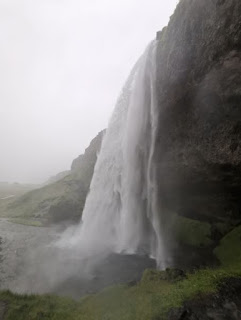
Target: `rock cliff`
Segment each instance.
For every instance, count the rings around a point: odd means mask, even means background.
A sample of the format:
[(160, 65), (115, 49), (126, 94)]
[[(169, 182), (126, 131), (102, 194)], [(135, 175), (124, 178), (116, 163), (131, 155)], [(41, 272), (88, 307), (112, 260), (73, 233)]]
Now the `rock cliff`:
[[(155, 153), (155, 157), (158, 168), (157, 173), (159, 178), (158, 189), (160, 210), (167, 212), (163, 221), (164, 226), (170, 225), (175, 227), (178, 242), (193, 246), (203, 247), (212, 245), (233, 227), (241, 223), (241, 201), (240, 197), (241, 185), (241, 54), (241, 2), (236, 0), (181, 0), (167, 27), (157, 34), (158, 45), (157, 58), (158, 126)], [(174, 239), (166, 234), (167, 243)], [(180, 231), (180, 226), (184, 227), (185, 232)], [(201, 239), (197, 233), (201, 232)]]

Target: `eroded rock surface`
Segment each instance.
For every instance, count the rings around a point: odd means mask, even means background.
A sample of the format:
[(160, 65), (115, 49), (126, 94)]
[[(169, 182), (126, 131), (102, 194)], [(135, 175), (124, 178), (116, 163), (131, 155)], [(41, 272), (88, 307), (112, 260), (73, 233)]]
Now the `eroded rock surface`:
[(220, 288), (219, 292), (215, 294), (203, 297), (199, 297), (191, 301), (185, 303), (182, 308), (173, 310), (169, 312), (168, 320), (229, 320), (241, 320), (241, 280), (239, 279), (232, 278), (227, 280)]
[[(241, 186), (241, 49), (241, 2), (237, 0), (181, 0), (167, 27), (157, 35), (158, 42), (157, 59), (157, 81), (158, 109), (159, 113), (155, 155), (159, 180), (158, 186), (160, 212), (167, 212), (162, 219), (164, 227), (181, 217), (210, 224), (210, 243), (205, 246), (213, 246), (223, 235), (219, 225), (228, 231), (241, 222), (241, 202), (240, 198)], [(166, 233), (167, 245), (173, 239)]]

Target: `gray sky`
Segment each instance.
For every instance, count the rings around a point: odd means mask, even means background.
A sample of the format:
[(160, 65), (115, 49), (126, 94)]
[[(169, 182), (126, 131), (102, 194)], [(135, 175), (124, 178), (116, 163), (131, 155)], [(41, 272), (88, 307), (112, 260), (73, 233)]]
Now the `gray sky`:
[(155, 36), (156, 31), (166, 25), (176, 5), (177, 0), (98, 0), (0, 0), (0, 144), (1, 148), (0, 167), (0, 181), (41, 183), (50, 176), (69, 168), (73, 159), (84, 151), (93, 137), (101, 130), (106, 127), (120, 90), (132, 67), (147, 45)]

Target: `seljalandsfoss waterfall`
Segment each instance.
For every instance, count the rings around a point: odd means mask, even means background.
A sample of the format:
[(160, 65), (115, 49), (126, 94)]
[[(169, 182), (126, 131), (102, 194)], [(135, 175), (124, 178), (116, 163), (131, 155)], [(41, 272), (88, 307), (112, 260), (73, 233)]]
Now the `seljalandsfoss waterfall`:
[[(43, 176), (65, 162), (76, 151), (78, 155), (72, 162), (70, 168), (50, 178), (44, 185), (0, 182), (0, 320), (143, 320), (178, 319), (219, 320), (230, 319), (241, 320), (241, 77), (241, 0), (172, 0), (176, 7), (167, 25), (159, 31), (132, 68), (111, 115), (107, 129), (102, 128), (115, 83), (108, 84), (110, 67), (122, 63), (118, 57), (120, 45), (133, 53), (152, 29), (162, 27), (169, 4), (156, 5), (130, 2), (112, 7), (109, 0), (99, 6), (92, 3), (77, 8), (74, 2), (48, 7), (47, 14), (51, 21), (38, 15), (27, 4), (23, 13), (30, 12), (38, 23), (25, 38), (27, 56), (32, 59), (26, 75), (33, 69), (38, 77), (22, 77), (20, 62), (28, 66), (21, 58), (6, 75), (11, 84), (11, 71), (17, 69), (28, 94), (22, 94), (15, 82), (6, 90), (2, 105), (6, 106), (3, 119), (3, 136), (10, 152), (5, 159), (2, 151), (2, 162), (8, 165), (10, 182), (16, 176)], [(98, 120), (99, 128), (81, 155), (76, 147), (85, 145), (85, 140), (96, 126), (94, 108), (99, 108), (101, 115)], [(35, 56), (36, 50), (31, 50), (32, 36), (38, 30), (34, 48), (40, 41), (40, 53), (44, 52), (42, 40), (46, 38), (47, 54)], [(66, 50), (50, 51), (50, 37), (40, 37), (43, 30), (51, 31), (55, 50), (64, 46)], [(83, 12), (84, 22), (90, 21), (90, 28), (78, 29), (79, 14)], [(60, 126), (63, 115), (65, 131), (61, 129), (55, 140), (51, 133)], [(107, 40), (98, 58), (92, 44), (98, 49), (103, 37)], [(22, 139), (20, 133), (25, 118), (29, 118)], [(53, 143), (55, 147), (56, 161), (50, 161)], [(36, 139), (43, 128), (41, 119), (46, 125), (41, 140)], [(31, 142), (38, 152), (32, 157)], [(39, 66), (44, 67), (46, 59), (46, 69), (39, 75)], [(52, 83), (43, 85), (47, 75)], [(39, 108), (42, 100), (48, 109)], [(10, 59), (14, 58), (10, 41)], [(51, 143), (42, 145), (47, 136)], [(21, 154), (14, 158), (12, 151)], [(57, 63), (50, 68), (52, 59)], [(34, 79), (36, 86), (29, 87)], [(40, 90), (43, 96), (38, 100)], [(133, 39), (126, 34), (127, 29)], [(32, 172), (39, 167), (39, 172)], [(52, 7), (54, 15), (49, 12)]]
[(146, 254), (155, 259), (160, 267), (165, 267), (165, 251), (162, 243), (160, 219), (156, 205), (156, 184), (155, 165), (153, 161), (153, 156), (155, 145), (157, 120), (155, 87), (156, 83), (156, 41), (152, 41), (134, 67), (121, 93), (110, 121), (98, 158), (82, 218), (82, 222), (72, 236), (66, 233), (60, 241), (61, 245), (78, 248), (83, 256), (102, 256), (111, 252), (130, 254)]
[(156, 172), (155, 151), (158, 117), (156, 95), (156, 52), (157, 44), (156, 40), (149, 44), (145, 51), (133, 68), (123, 88), (111, 118), (99, 153), (81, 221), (78, 225), (72, 225), (53, 234), (53, 240), (46, 245), (33, 250), (27, 250), (25, 260), (17, 278), (10, 282), (7, 287), (17, 292), (31, 292), (41, 293), (52, 292), (65, 295), (70, 295), (77, 298), (89, 292), (95, 292), (115, 283), (127, 283), (131, 281), (139, 281), (145, 269), (157, 267), (163, 269), (170, 265), (167, 249), (163, 242), (162, 235), (163, 224), (157, 187), (157, 180), (158, 176)]

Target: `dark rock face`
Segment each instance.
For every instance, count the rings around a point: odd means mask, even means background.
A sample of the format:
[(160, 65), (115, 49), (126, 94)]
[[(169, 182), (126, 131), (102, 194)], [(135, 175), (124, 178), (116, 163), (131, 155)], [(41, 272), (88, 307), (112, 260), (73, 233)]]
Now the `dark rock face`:
[(0, 320), (3, 320), (7, 310), (7, 304), (5, 302), (1, 301), (0, 302)]
[(204, 320), (208, 319), (213, 320), (241, 320), (241, 279), (230, 278), (220, 288), (219, 292), (215, 294), (204, 297), (199, 297), (191, 301), (186, 302), (182, 308), (178, 309), (174, 309), (170, 311), (168, 316), (168, 320)]
[(81, 155), (77, 158), (73, 160), (71, 167), (71, 171), (74, 172), (81, 172), (83, 169), (83, 167), (87, 167), (85, 166), (90, 165), (92, 166), (96, 164), (95, 163), (97, 159), (97, 155), (100, 150), (102, 140), (105, 133), (105, 130), (103, 130), (93, 139), (88, 147), (85, 151), (84, 155)]
[(237, 0), (181, 0), (168, 26), (163, 31), (158, 33), (157, 66), (158, 120), (159, 125), (157, 135), (155, 158), (157, 168), (160, 205), (161, 210), (166, 209), (167, 214), (163, 222), (164, 226), (170, 222), (173, 211), (181, 216), (212, 224), (212, 239), (217, 241), (221, 236), (215, 226), (220, 222), (233, 226), (241, 223), (241, 143), (241, 53), (241, 2)]

